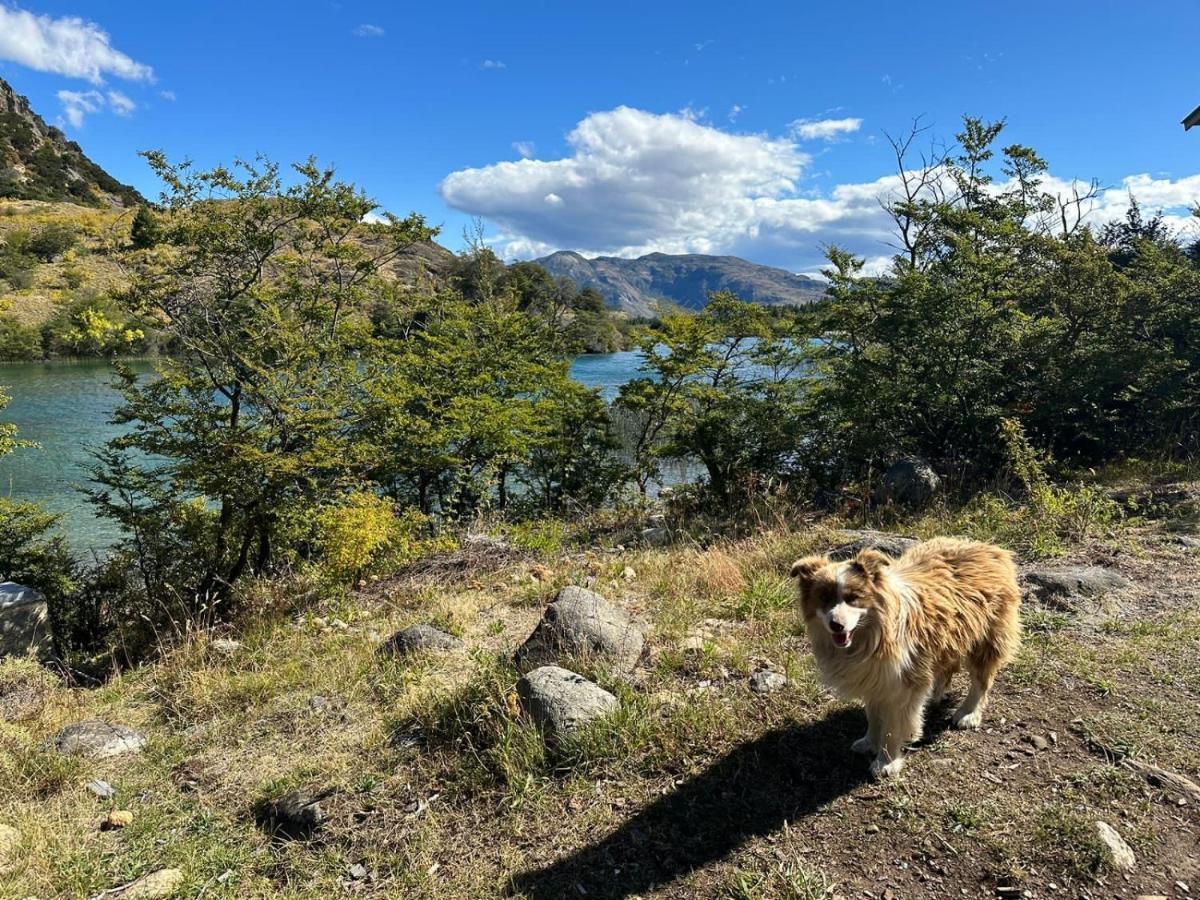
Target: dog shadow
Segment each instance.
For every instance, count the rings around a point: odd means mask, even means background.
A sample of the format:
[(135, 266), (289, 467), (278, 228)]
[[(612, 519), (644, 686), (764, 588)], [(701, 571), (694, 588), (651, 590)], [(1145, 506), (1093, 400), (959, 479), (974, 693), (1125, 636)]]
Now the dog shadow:
[[(772, 730), (738, 747), (637, 814), (606, 837), (544, 867), (515, 875), (511, 892), (535, 900), (553, 900), (574, 895), (615, 900), (666, 885), (696, 869), (726, 857), (749, 840), (772, 833), (787, 823), (794, 827), (869, 779), (869, 759), (851, 752), (848, 745), (866, 729), (862, 710), (844, 708), (817, 722)], [(934, 738), (943, 725), (943, 718), (932, 709), (925, 744)]]

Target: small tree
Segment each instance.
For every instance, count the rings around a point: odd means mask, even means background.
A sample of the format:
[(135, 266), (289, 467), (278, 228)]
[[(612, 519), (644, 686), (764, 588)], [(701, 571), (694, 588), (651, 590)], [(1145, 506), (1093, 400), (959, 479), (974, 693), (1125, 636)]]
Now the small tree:
[(162, 229), (153, 212), (147, 206), (139, 206), (132, 223), (130, 234), (130, 244), (133, 249), (138, 250), (152, 248), (162, 241)]

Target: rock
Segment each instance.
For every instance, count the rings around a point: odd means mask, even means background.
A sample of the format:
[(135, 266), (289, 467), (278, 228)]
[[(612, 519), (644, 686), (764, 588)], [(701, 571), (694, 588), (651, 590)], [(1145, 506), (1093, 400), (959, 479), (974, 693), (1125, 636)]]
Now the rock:
[(91, 781), (87, 785), (87, 790), (100, 799), (109, 799), (116, 796), (117, 791), (108, 782), (99, 779)]
[(689, 634), (679, 643), (678, 647), (680, 652), (686, 655), (703, 655), (710, 643), (705, 637), (699, 634)]
[(139, 732), (126, 726), (97, 720), (89, 720), (70, 725), (62, 729), (52, 740), (53, 749), (63, 756), (80, 756), (92, 759), (103, 759), (129, 752), (141, 751), (147, 739)]
[(111, 830), (124, 828), (133, 823), (133, 813), (128, 810), (111, 810), (102, 821), (100, 826), (101, 830)]
[(1118, 572), (1103, 566), (1037, 566), (1026, 569), (1020, 578), (1030, 592), (1037, 600), (1060, 606), (1072, 598), (1088, 598), (1122, 590), (1131, 586), (1131, 582)]
[(752, 674), (749, 680), (750, 691), (761, 694), (770, 693), (783, 689), (788, 684), (788, 679), (783, 674), (771, 671), (759, 671)]
[(640, 541), (647, 546), (652, 547), (663, 547), (671, 544), (671, 534), (668, 528), (658, 526), (643, 529), (640, 534)]
[(361, 880), (367, 877), (368, 871), (364, 865), (360, 863), (356, 863), (349, 868), (348, 873), (349, 877), (353, 880)]
[(1096, 821), (1095, 826), (1098, 837), (1105, 847), (1111, 864), (1116, 869), (1120, 871), (1132, 871), (1136, 865), (1136, 858), (1133, 851), (1117, 831), (1110, 825), (1102, 821)]
[(629, 581), (636, 579), (636, 572), (631, 566), (625, 566), (621, 574), (622, 579)]
[(579, 675), (557, 666), (543, 666), (529, 672), (517, 683), (517, 692), (523, 707), (537, 724), (553, 737), (569, 736), (594, 721), (614, 711), (619, 703), (615, 696)]
[(283, 836), (291, 838), (301, 838), (309, 836), (326, 821), (327, 815), (322, 803), (325, 795), (317, 794), (304, 790), (295, 790), (268, 804), (260, 817), (260, 823)]
[(424, 651), (448, 651), (462, 647), (463, 643), (458, 637), (425, 624), (416, 624), (396, 632), (384, 645), (385, 652), (401, 656)]
[(176, 892), (185, 879), (181, 870), (172, 868), (166, 868), (149, 873), (139, 878), (119, 891), (118, 896), (124, 900), (129, 900), (134, 897), (138, 900), (155, 900), (159, 898), (167, 897)]
[(1044, 751), (1049, 749), (1050, 743), (1047, 739), (1039, 735), (1027, 735), (1026, 738), (1027, 742), (1031, 744), (1034, 749), (1038, 751)]
[(330, 699), (322, 695), (315, 695), (309, 699), (308, 704), (309, 708), (315, 713), (322, 714), (328, 711), (333, 707)]
[(224, 655), (231, 655), (237, 652), (242, 646), (241, 642), (233, 639), (225, 638), (219, 638), (210, 642), (210, 645), (213, 650)]
[(598, 659), (620, 672), (629, 672), (635, 667), (641, 655), (644, 643), (644, 634), (625, 612), (594, 592), (575, 586), (562, 588), (555, 601), (549, 605), (536, 629), (515, 654), (515, 665), (523, 672), (569, 659)]
[(849, 542), (839, 546), (829, 553), (830, 558), (837, 561), (853, 558), (864, 549), (874, 549), (896, 559), (910, 548), (920, 543), (917, 538), (872, 530), (851, 530), (844, 533), (853, 538)]
[(1185, 548), (1194, 549), (1200, 549), (1200, 535), (1190, 534), (1181, 534), (1176, 536), (1177, 542)]
[(11, 582), (2, 582), (0, 586), (0, 657), (33, 655), (44, 658), (52, 654), (46, 601), (40, 593), (28, 587)]
[(928, 462), (918, 457), (900, 458), (886, 470), (875, 493), (875, 502), (881, 504), (892, 504), (914, 507), (925, 505), (939, 493), (942, 486), (940, 477)]

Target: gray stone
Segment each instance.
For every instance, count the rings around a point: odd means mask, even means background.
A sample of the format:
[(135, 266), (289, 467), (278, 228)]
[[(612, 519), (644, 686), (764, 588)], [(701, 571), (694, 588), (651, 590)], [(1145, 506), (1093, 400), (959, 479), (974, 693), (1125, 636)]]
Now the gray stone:
[(455, 636), (425, 624), (415, 624), (397, 632), (382, 646), (385, 652), (401, 656), (423, 651), (446, 651), (460, 648), (464, 643)]
[(126, 726), (97, 720), (89, 720), (70, 725), (62, 729), (51, 741), (55, 751), (64, 756), (80, 756), (92, 759), (103, 759), (130, 752), (140, 751), (146, 743), (145, 737), (139, 732)]
[(619, 672), (630, 672), (636, 665), (643, 650), (644, 634), (625, 612), (595, 592), (576, 586), (569, 586), (562, 589), (555, 600), (547, 608), (536, 629), (516, 653), (515, 664), (521, 672), (571, 659), (599, 660)]
[(1132, 583), (1121, 574), (1113, 570), (1097, 566), (1038, 566), (1023, 571), (1021, 578), (1031, 594), (1040, 601), (1054, 603), (1081, 597), (1096, 597), (1130, 587)]
[(1176, 537), (1177, 542), (1184, 547), (1191, 549), (1200, 549), (1200, 534), (1181, 534)]
[(2, 582), (0, 586), (0, 657), (32, 654), (41, 657), (46, 657), (52, 654), (46, 601), (40, 593), (33, 589), (13, 582)]
[(921, 506), (926, 504), (941, 491), (941, 479), (929, 463), (918, 457), (910, 457), (897, 460), (885, 472), (875, 493), (876, 502), (882, 504), (893, 504), (907, 506)]
[(349, 877), (353, 880), (361, 880), (366, 878), (368, 874), (367, 868), (361, 863), (356, 863), (350, 867), (348, 871)]
[(241, 642), (233, 639), (225, 638), (219, 638), (212, 641), (210, 645), (213, 650), (224, 655), (232, 655), (238, 651), (242, 646)]
[(102, 799), (109, 799), (117, 795), (117, 791), (109, 783), (103, 780), (97, 779), (87, 783), (87, 788), (89, 792)]
[(654, 547), (663, 547), (671, 544), (671, 533), (666, 527), (658, 526), (653, 526), (642, 530), (640, 537), (641, 542), (647, 546)]
[(851, 559), (864, 549), (874, 549), (896, 559), (906, 551), (921, 542), (917, 538), (872, 530), (851, 530), (845, 532), (851, 539), (848, 543), (842, 544), (829, 553), (830, 558), (836, 561)]
[(749, 684), (751, 691), (762, 694), (774, 692), (786, 687), (788, 679), (783, 674), (771, 671), (759, 671), (752, 674), (749, 680)]
[(266, 806), (266, 824), (282, 835), (295, 838), (308, 836), (322, 825), (327, 819), (327, 814), (322, 804), (325, 796), (304, 790), (294, 790)]
[(557, 666), (543, 666), (528, 673), (517, 683), (517, 692), (523, 707), (537, 724), (553, 737), (569, 736), (594, 721), (614, 711), (619, 703), (615, 696), (579, 675)]
[(1098, 820), (1095, 824), (1097, 835), (1104, 846), (1110, 863), (1116, 869), (1120, 871), (1132, 871), (1136, 865), (1136, 858), (1134, 852), (1118, 832), (1108, 823)]

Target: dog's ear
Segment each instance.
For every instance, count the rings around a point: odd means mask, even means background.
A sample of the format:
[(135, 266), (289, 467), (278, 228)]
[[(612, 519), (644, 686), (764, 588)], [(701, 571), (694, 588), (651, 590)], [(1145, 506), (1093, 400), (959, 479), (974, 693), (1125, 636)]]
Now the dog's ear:
[(797, 579), (802, 583), (807, 583), (812, 581), (817, 572), (829, 564), (829, 559), (824, 556), (809, 556), (793, 562), (790, 572), (790, 576)]
[(863, 549), (858, 553), (852, 565), (861, 571), (869, 578), (874, 578), (880, 574), (892, 563), (892, 559), (878, 550), (870, 549)]

